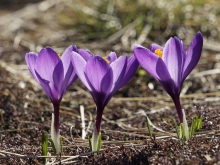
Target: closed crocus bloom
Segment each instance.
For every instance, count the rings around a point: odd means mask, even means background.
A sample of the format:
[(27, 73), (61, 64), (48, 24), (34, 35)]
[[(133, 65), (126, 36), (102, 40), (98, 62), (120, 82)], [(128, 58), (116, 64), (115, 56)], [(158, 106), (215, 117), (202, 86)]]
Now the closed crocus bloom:
[(54, 50), (49, 47), (45, 48), (40, 51), (38, 55), (35, 53), (31, 52), (26, 54), (25, 59), (31, 74), (35, 79), (43, 88), (45, 92), (50, 99), (53, 105), (54, 109), (54, 114), (52, 114), (51, 133), (51, 137), (53, 141), (56, 148), (57, 153), (60, 152), (60, 144), (59, 135), (60, 137), (59, 128), (59, 110), (60, 102), (67, 89), (77, 78), (77, 76), (74, 69), (71, 61), (70, 60), (70, 56), (72, 55), (72, 51), (77, 51), (76, 47), (74, 46), (69, 46), (64, 52), (61, 56), (54, 51)]
[[(102, 117), (103, 112), (105, 107), (108, 103), (116, 91), (125, 85), (132, 77), (135, 73), (139, 64), (134, 55), (130, 57), (124, 56), (120, 56), (119, 59), (113, 51), (106, 57), (102, 57), (98, 55), (93, 55), (88, 51), (84, 51), (82, 50), (77, 53), (73, 51), (72, 60), (73, 64), (77, 74), (82, 83), (87, 87), (91, 94), (93, 98), (97, 108), (97, 113), (96, 122), (94, 128), (92, 140), (92, 147), (93, 151), (97, 150), (97, 143)], [(86, 59), (82, 57), (82, 53), (88, 57), (90, 57)]]
[(177, 110), (180, 122), (183, 123), (183, 115), (179, 98), (182, 85), (186, 77), (187, 77), (197, 64), (200, 58), (202, 52), (203, 42), (203, 36), (199, 31), (194, 37), (189, 46), (187, 51), (185, 51), (184, 45), (182, 41), (177, 38), (178, 37), (171, 38), (167, 41), (164, 47), (162, 47), (156, 44), (151, 45), (150, 50), (144, 47), (139, 45), (135, 45), (134, 54), (137, 59), (142, 67), (152, 75), (162, 86), (171, 97), (173, 100)]

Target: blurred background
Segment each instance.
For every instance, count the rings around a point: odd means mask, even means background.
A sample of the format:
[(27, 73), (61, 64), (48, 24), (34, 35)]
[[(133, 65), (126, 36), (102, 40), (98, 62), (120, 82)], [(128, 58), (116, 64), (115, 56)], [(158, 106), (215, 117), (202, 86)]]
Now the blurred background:
[(206, 38), (210, 41), (214, 41), (219, 39), (219, 23), (220, 7), (217, 0), (211, 0), (207, 1), (203, 0), (139, 0), (135, 1), (129, 0), (95, 0), (91, 1), (87, 0), (47, 0), (43, 1), (37, 0), (0, 0), (1, 15), (0, 19), (1, 39), (13, 40), (16, 44), (18, 41), (27, 42), (35, 47), (28, 46), (32, 50), (37, 49), (43, 46), (53, 46), (66, 47), (70, 44), (74, 44), (90, 48), (102, 48), (103, 51), (108, 50), (119, 50), (132, 51), (134, 43), (141, 44), (148, 47), (153, 41), (159, 44), (163, 44), (170, 36), (177, 36), (188, 43), (197, 32), (201, 31)]

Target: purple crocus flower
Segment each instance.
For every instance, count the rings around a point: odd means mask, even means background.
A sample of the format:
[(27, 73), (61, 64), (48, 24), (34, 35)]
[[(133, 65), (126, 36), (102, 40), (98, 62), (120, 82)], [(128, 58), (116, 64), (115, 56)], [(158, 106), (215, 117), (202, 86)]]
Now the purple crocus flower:
[(137, 59), (142, 67), (152, 75), (162, 86), (171, 97), (173, 100), (177, 110), (180, 122), (183, 123), (183, 115), (182, 111), (179, 97), (183, 82), (185, 79), (195, 67), (199, 60), (201, 55), (203, 44), (203, 36), (199, 31), (194, 37), (189, 46), (187, 51), (185, 51), (183, 42), (176, 37), (170, 38), (167, 42), (164, 47), (162, 47), (156, 44), (151, 44), (150, 50), (143, 47), (139, 45), (135, 45), (134, 54)]
[(60, 152), (59, 131), (59, 108), (61, 100), (67, 89), (72, 83), (76, 80), (77, 76), (75, 72), (72, 64), (70, 60), (70, 56), (72, 55), (72, 51), (77, 51), (76, 47), (74, 46), (69, 46), (65, 51), (61, 57), (52, 49), (49, 47), (45, 48), (40, 51), (38, 55), (36, 53), (30, 52), (26, 54), (25, 59), (31, 74), (36, 80), (43, 88), (45, 92), (50, 99), (53, 105), (54, 109), (54, 115), (52, 115), (51, 136), (57, 151), (57, 153)]
[(101, 121), (103, 112), (105, 107), (112, 97), (114, 93), (126, 84), (132, 77), (135, 73), (137, 69), (139, 64), (134, 55), (130, 57), (125, 56), (121, 56), (117, 59), (116, 53), (112, 52), (106, 57), (102, 57), (98, 55), (92, 55), (89, 51), (81, 50), (77, 52), (79, 53), (73, 52), (72, 59), (73, 64), (77, 74), (79, 78), (88, 89), (92, 96), (96, 105), (97, 111), (96, 121), (93, 133), (92, 142), (92, 147), (93, 151), (97, 150), (97, 141), (100, 130)]

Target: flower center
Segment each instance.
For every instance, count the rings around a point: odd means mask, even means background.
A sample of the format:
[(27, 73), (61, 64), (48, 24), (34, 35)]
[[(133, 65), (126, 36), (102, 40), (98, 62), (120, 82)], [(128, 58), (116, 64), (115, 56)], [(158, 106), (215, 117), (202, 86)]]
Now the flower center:
[(101, 57), (109, 64), (110, 64), (110, 61), (108, 60), (106, 56), (103, 56), (105, 57)]
[(60, 59), (62, 55), (61, 53), (60, 53), (57, 54)]
[(161, 49), (157, 49), (153, 52), (156, 54), (161, 58), (162, 58), (162, 53), (163, 53)]

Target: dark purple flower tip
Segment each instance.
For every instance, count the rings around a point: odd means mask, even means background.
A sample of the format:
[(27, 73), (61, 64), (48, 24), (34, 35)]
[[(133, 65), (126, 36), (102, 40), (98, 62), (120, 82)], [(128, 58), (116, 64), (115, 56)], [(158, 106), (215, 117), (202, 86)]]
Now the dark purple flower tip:
[(117, 56), (115, 52), (111, 52), (107, 57), (107, 58), (110, 62), (110, 63), (114, 62), (117, 58)]

